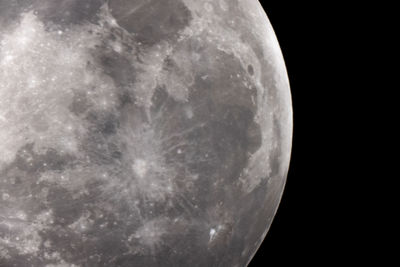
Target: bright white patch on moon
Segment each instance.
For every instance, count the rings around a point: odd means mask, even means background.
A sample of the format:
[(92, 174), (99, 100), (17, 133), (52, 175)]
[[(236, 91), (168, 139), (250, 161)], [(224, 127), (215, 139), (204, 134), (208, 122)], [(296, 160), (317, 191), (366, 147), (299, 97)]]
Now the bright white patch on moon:
[(13, 31), (3, 34), (1, 41), (0, 60), (0, 81), (0, 119), (0, 127), (4, 130), (0, 131), (0, 139), (8, 141), (0, 143), (1, 156), (0, 165), (11, 162), (23, 144), (31, 142), (35, 144), (35, 151), (40, 154), (48, 147), (67, 153), (78, 154), (77, 141), (77, 136), (82, 135), (85, 130), (83, 122), (68, 110), (68, 106), (72, 101), (74, 93), (89, 95), (88, 99), (99, 109), (111, 108), (108, 104), (100, 105), (96, 104), (115, 101), (112, 94), (115, 90), (114, 86), (111, 80), (100, 74), (98, 69), (88, 70), (86, 65), (89, 57), (89, 49), (100, 41), (87, 34), (86, 28), (73, 29), (60, 38), (57, 32), (46, 32), (44, 26), (32, 12), (23, 15), (19, 26)]
[(268, 230), (281, 196), (289, 163), (292, 130), (290, 92), (283, 59), (271, 26), (257, 1), (128, 0), (55, 0), (11, 0), (0, 4), (0, 266), (45, 266), (49, 267), (114, 266), (242, 266), (248, 263)]
[(138, 159), (136, 159), (133, 165), (133, 168), (136, 174), (139, 175), (140, 178), (144, 178), (147, 171), (147, 164), (144, 160)]

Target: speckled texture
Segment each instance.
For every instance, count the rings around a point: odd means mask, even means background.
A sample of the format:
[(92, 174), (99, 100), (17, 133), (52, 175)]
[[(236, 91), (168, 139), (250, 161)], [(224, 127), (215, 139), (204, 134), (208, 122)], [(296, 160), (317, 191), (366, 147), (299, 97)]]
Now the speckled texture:
[(292, 127), (290, 92), (285, 68), (277, 41), (264, 11), (256, 0), (129, 0), (0, 0), (0, 266), (33, 267), (162, 266), (246, 266), (265, 236), (279, 203), (286, 177), (290, 154)]

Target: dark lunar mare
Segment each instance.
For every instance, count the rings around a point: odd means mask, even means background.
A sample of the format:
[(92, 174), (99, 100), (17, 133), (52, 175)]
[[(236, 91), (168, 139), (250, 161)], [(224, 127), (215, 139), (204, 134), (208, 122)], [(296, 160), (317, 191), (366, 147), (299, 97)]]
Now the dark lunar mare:
[(136, 0), (132, 1), (126, 0), (109, 0), (108, 4), (112, 14), (118, 22), (118, 24), (129, 32), (135, 35), (138, 42), (145, 45), (153, 45), (161, 41), (170, 41), (174, 39), (178, 36), (178, 33), (188, 25), (191, 19), (191, 13), (184, 3), (180, 0), (165, 0), (161, 1), (157, 0)]

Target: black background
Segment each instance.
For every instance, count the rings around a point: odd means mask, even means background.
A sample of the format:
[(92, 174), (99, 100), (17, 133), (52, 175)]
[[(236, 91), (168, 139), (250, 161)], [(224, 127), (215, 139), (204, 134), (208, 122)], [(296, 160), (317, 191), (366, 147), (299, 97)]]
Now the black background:
[[(287, 67), (292, 92), (294, 124), (292, 155), (286, 186), (278, 211), (264, 242), (249, 265), (250, 267), (267, 266), (343, 266), (348, 265), (389, 266), (398, 261), (398, 246), (393, 246), (391, 240), (397, 230), (393, 230), (387, 217), (398, 209), (398, 202), (389, 198), (398, 195), (398, 186), (391, 187), (387, 182), (398, 176), (397, 171), (386, 174), (390, 154), (382, 151), (384, 141), (389, 141), (389, 149), (394, 150), (392, 141), (399, 138), (390, 138), (390, 130), (385, 130), (384, 116), (393, 113), (386, 108), (391, 105), (387, 92), (397, 90), (397, 81), (390, 86), (384, 85), (388, 75), (389, 64), (380, 60), (387, 58), (398, 66), (398, 60), (393, 60), (393, 54), (384, 36), (392, 36), (391, 26), (398, 24), (390, 23), (392, 7), (385, 4), (380, 5), (376, 2), (346, 1), (281, 1), (263, 0), (262, 4), (270, 20), (279, 41)], [(385, 208), (395, 202), (396, 208)], [(392, 187), (397, 193), (388, 193)], [(398, 103), (398, 97), (392, 98)]]
[[(263, 243), (248, 267), (267, 266), (296, 266), (302, 264), (306, 266), (323, 266), (334, 263), (342, 263), (355, 249), (351, 235), (342, 239), (343, 225), (347, 223), (346, 215), (342, 207), (344, 194), (342, 190), (349, 182), (344, 176), (347, 162), (345, 160), (346, 155), (353, 152), (347, 148), (343, 153), (342, 135), (351, 137), (344, 120), (338, 120), (339, 115), (346, 104), (345, 96), (341, 97), (344, 89), (343, 77), (347, 75), (345, 64), (352, 64), (347, 60), (343, 60), (340, 50), (342, 45), (347, 45), (345, 33), (339, 29), (340, 21), (347, 15), (330, 4), (299, 1), (261, 1), (278, 38), (286, 64), (290, 81), (293, 104), (294, 126), (292, 156), (285, 190), (277, 214)], [(341, 61), (346, 63), (337, 68)], [(345, 101), (338, 102), (338, 97)], [(344, 228), (352, 228), (350, 224)]]

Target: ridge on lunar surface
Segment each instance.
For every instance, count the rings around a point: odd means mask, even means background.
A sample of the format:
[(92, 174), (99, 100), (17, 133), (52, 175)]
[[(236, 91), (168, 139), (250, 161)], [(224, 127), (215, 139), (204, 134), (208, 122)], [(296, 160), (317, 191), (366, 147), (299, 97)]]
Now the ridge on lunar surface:
[(285, 67), (276, 37), (262, 8), (257, 0), (6, 0), (0, 0), (0, 266), (92, 267), (111, 266), (246, 266), (264, 238), (278, 206), (286, 179), (291, 149), (292, 117), (290, 91)]

